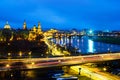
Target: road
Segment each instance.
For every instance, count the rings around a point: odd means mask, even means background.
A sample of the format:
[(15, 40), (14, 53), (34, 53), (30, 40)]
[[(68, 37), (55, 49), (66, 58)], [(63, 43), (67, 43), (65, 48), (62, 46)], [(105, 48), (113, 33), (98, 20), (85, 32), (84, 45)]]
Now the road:
[[(56, 44), (53, 43), (53, 42), (50, 43), (50, 42), (47, 37), (44, 37), (44, 41), (47, 44), (48, 48), (52, 51), (51, 53), (52, 53), (53, 56), (63, 56), (63, 55), (70, 55), (70, 53), (68, 51), (61, 51), (57, 49), (58, 47), (56, 46)], [(51, 44), (52, 43), (52, 44)]]
[[(120, 59), (120, 53), (116, 53), (112, 54), (99, 54), (93, 55), (77, 56), (63, 57), (47, 58), (32, 58), (16, 59), (0, 59), (0, 71), (9, 70), (15, 69), (30, 69), (41, 68), (48, 67), (57, 66), (72, 65), (86, 63), (93, 62), (106, 61), (111, 60), (115, 60)], [(19, 63), (20, 63), (20, 62), (24, 64), (24, 65), (18, 65), (20, 66), (22, 66), (19, 68), (17, 64), (16, 66), (15, 64), (14, 66), (11, 64)], [(25, 64), (26, 67), (23, 67)]]
[(80, 73), (82, 76), (86, 76), (92, 79), (93, 80), (119, 80), (120, 77), (117, 76), (109, 73), (108, 72), (104, 72), (97, 68), (91, 68), (90, 66), (86, 65), (80, 65), (78, 66), (73, 66), (69, 67), (72, 68), (69, 70), (75, 71), (73, 72), (79, 73), (79, 67), (81, 69)]

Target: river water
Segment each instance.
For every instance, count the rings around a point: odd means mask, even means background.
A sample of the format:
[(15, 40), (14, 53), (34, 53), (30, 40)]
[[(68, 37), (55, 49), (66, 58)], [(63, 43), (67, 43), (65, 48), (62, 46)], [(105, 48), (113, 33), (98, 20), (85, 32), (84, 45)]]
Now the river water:
[(98, 53), (102, 53), (115, 52), (120, 52), (120, 45), (106, 43), (100, 42), (95, 42), (90, 39), (86, 36), (81, 37), (75, 36), (73, 36), (70, 38), (65, 37), (61, 38), (55, 38), (50, 40), (52, 41), (56, 44), (60, 44), (62, 46), (69, 45), (69, 44), (73, 47), (77, 49), (77, 51), (81, 53), (82, 54)]

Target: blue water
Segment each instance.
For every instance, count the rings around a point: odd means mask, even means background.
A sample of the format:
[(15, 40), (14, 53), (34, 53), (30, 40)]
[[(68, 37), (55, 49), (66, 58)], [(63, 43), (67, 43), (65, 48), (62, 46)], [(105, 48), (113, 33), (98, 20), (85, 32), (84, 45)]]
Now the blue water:
[(89, 39), (88, 37), (84, 36), (80, 38), (81, 37), (79, 37), (75, 36), (71, 37), (71, 39), (64, 37), (60, 39), (56, 38), (50, 40), (52, 41), (56, 44), (61, 44), (59, 45), (64, 46), (68, 44), (71, 44), (71, 46), (76, 48), (77, 50), (77, 52), (79, 52), (83, 54), (94, 53), (101, 53), (116, 52), (120, 52), (120, 45), (111, 44), (107, 43), (99, 42), (95, 42)]

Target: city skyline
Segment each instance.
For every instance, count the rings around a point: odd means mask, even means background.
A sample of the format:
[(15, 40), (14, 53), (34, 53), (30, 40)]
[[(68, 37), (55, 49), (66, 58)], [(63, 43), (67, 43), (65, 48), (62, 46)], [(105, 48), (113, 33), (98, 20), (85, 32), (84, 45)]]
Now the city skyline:
[(40, 21), (41, 25), (43, 29), (49, 28), (64, 29), (74, 29), (72, 28), (78, 29), (82, 29), (86, 28), (96, 30), (120, 30), (120, 26), (119, 21), (120, 23), (119, 13), (120, 15), (119, 1), (117, 0), (77, 0), (69, 0), (71, 1), (65, 0), (67, 1), (61, 0), (50, 0), (52, 1), (44, 0), (45, 1), (39, 0), (22, 0), (18, 1), (14, 0), (1, 0), (0, 7), (0, 11), (1, 15), (0, 16), (0, 28), (3, 28), (6, 23), (6, 21), (8, 21), (11, 27), (14, 28), (22, 28), (24, 20), (26, 20), (27, 26), (28, 28), (32, 28), (35, 25)]

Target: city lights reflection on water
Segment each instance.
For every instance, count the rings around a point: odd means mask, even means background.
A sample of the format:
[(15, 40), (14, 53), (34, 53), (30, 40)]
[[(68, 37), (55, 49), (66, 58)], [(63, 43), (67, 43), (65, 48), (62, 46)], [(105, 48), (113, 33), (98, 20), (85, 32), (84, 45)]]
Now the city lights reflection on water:
[(94, 42), (92, 40), (88, 40), (88, 52), (89, 52), (93, 53), (94, 51)]
[[(90, 37), (84, 36), (83, 37), (75, 36), (73, 37), (72, 35), (71, 37), (67, 38), (69, 37), (62, 37), (61, 39), (57, 38), (55, 38), (52, 40), (50, 41), (52, 41), (56, 44), (60, 44), (62, 47), (64, 45), (67, 49), (68, 45), (68, 44), (73, 47), (76, 48), (77, 46), (77, 51), (80, 52), (82, 53), (80, 54), (94, 53), (104, 53), (108, 52), (106, 53), (111, 52), (119, 52), (120, 50), (120, 45), (111, 44), (107, 43), (97, 42), (93, 41), (90, 39), (88, 38)], [(59, 43), (60, 40), (61, 43)]]

